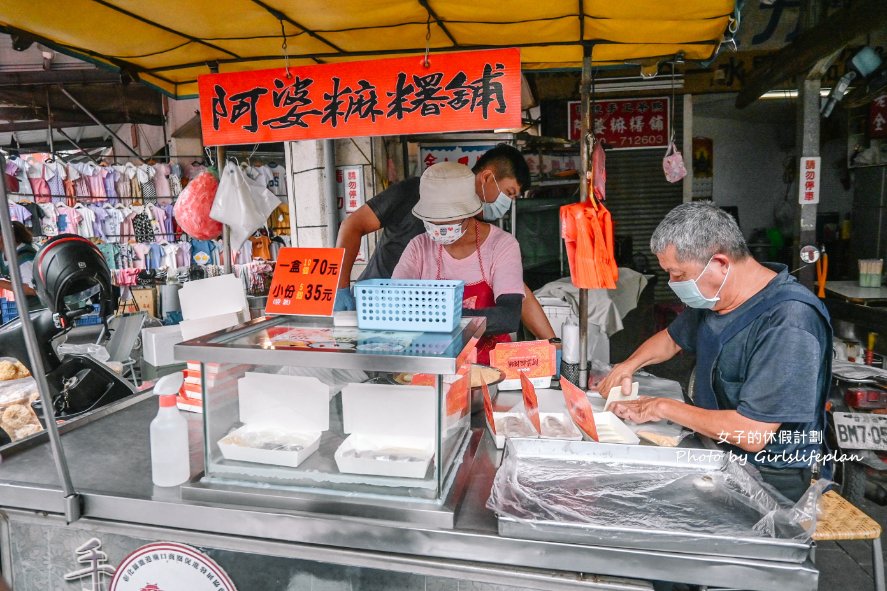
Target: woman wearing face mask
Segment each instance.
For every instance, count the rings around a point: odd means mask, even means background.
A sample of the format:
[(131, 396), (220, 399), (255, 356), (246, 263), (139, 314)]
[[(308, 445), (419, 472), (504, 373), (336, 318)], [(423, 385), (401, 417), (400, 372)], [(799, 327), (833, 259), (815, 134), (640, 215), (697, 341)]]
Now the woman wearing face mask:
[(393, 279), (420, 279), (461, 280), (465, 282), (463, 297), (463, 316), (484, 316), (487, 322), (486, 331), (478, 347), (478, 363), (489, 364), (489, 351), (499, 342), (509, 342), (509, 333), (517, 330), (520, 320), (524, 289), (520, 251), (517, 241), (510, 234), (475, 218), (484, 209), (475, 191), (475, 175), (463, 164), (444, 162), (428, 167), (420, 180), (420, 198), (411, 213), (423, 221), (426, 231), (408, 244), (392, 275)]

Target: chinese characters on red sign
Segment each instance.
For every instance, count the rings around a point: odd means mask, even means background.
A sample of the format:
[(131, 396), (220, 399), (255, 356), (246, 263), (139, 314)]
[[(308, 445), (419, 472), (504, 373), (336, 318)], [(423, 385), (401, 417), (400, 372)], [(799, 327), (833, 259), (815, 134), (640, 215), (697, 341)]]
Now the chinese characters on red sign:
[(265, 314), (278, 314), (324, 316), (332, 316), (339, 274), (344, 256), (344, 249), (336, 248), (284, 248), (280, 251), (271, 284)]
[(887, 137), (887, 94), (882, 94), (874, 99), (870, 106), (868, 131), (870, 138), (883, 138)]
[(382, 135), (481, 130), (519, 127), (521, 114), (520, 93), (520, 56), (518, 48), (431, 55), (427, 69), (419, 56), (413, 57), (289, 68), (290, 77), (281, 69), (202, 75), (198, 81), (204, 145), (245, 144), (293, 140)]
[[(667, 148), (669, 141), (670, 129), (669, 108), (670, 100), (667, 96), (638, 99), (612, 99), (595, 101), (591, 106), (593, 131), (596, 138), (601, 139), (613, 149)], [(580, 101), (570, 101), (568, 105), (568, 129), (569, 139), (575, 141), (580, 139), (581, 130)]]
[(815, 204), (819, 203), (820, 179), (820, 157), (804, 157), (800, 159), (799, 186), (799, 204)]

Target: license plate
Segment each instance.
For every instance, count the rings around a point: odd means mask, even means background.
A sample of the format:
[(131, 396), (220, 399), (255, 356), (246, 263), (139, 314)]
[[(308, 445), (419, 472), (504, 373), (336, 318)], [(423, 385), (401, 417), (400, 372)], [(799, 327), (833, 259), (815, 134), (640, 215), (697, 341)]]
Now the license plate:
[(833, 413), (836, 434), (839, 446), (846, 449), (887, 450), (887, 415), (882, 415), (855, 413), (839, 413)]

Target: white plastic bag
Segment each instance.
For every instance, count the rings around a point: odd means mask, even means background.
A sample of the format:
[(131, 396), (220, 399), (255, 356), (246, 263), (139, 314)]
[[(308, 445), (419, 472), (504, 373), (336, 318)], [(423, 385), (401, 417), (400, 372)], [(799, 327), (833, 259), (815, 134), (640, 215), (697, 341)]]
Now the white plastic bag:
[(229, 226), (231, 230), (231, 249), (238, 250), (248, 236), (255, 232), (259, 227), (264, 226), (269, 215), (280, 203), (278, 198), (259, 182), (249, 178), (240, 167), (232, 162), (228, 162), (225, 166), (210, 214), (211, 218)]
[(100, 362), (105, 363), (110, 359), (110, 355), (104, 346), (92, 343), (82, 344), (70, 344), (64, 343), (57, 346), (57, 353), (63, 356), (74, 354), (77, 355), (88, 355)]

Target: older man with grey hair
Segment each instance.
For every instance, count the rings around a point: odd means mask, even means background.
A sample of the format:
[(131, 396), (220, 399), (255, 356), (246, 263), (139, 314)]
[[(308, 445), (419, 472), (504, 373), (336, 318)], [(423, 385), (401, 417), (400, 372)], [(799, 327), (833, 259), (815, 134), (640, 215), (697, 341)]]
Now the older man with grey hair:
[(697, 354), (695, 403), (691, 404), (665, 398), (643, 397), (636, 401), (615, 404), (612, 408), (618, 416), (639, 423), (667, 419), (717, 440), (734, 453), (758, 467), (763, 478), (788, 498), (796, 501), (808, 487), (813, 467), (820, 460), (825, 426), (825, 405), (830, 381), (831, 359), (831, 330), (828, 314), (821, 302), (790, 275), (784, 265), (760, 264), (751, 257), (742, 233), (732, 217), (708, 201), (682, 204), (667, 214), (652, 236), (651, 249), (670, 278), (669, 286), (688, 308), (666, 329), (649, 338), (625, 362), (618, 364), (598, 386), (603, 395), (619, 384), (627, 394), (633, 373), (644, 367), (666, 361), (683, 350)]

